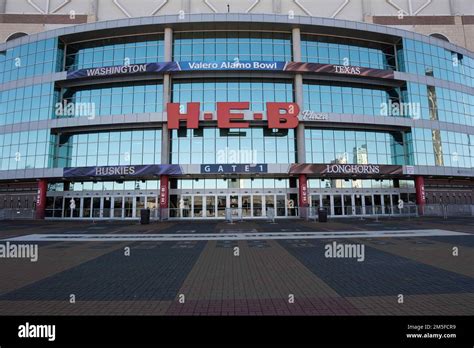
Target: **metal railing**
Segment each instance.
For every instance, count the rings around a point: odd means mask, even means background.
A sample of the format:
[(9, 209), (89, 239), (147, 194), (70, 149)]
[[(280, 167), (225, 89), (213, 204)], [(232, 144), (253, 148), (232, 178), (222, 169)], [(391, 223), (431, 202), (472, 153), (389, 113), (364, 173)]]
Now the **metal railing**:
[[(474, 217), (474, 205), (470, 204), (425, 204), (423, 205), (409, 204), (403, 205), (389, 205), (387, 206), (377, 205), (362, 207), (334, 207), (331, 211), (331, 207), (326, 207), (328, 214), (328, 218), (355, 217), (367, 218), (394, 217), (398, 216), (403, 217), (417, 217), (421, 216), (434, 217), (442, 217), (446, 219), (450, 217)], [(317, 220), (319, 207), (299, 207), (301, 217), (307, 220)]]
[(0, 220), (6, 220), (27, 219), (34, 219), (35, 217), (35, 211), (34, 209), (26, 208), (1, 208), (0, 211)]
[[(296, 207), (288, 210), (269, 207), (265, 209), (235, 208), (225, 208), (212, 210), (175, 208), (156, 208), (150, 209), (150, 219), (154, 221), (162, 221), (170, 219), (186, 219), (217, 218), (232, 222), (249, 218), (262, 219), (273, 221), (278, 218), (291, 218), (298, 217), (308, 220), (318, 220), (318, 207)], [(452, 217), (474, 217), (474, 204), (427, 204), (421, 205), (405, 204), (385, 206), (377, 205), (362, 207), (358, 206), (342, 207), (326, 207), (328, 218), (358, 217), (363, 218), (405, 217), (409, 218), (421, 216), (432, 217), (442, 217), (446, 219)], [(133, 219), (140, 220), (141, 208), (131, 209), (125, 208), (83, 209), (82, 214), (79, 208), (72, 209), (46, 209), (44, 217), (52, 219), (87, 219), (92, 220)], [(26, 208), (0, 208), (0, 220), (29, 219), (35, 219), (35, 210)]]

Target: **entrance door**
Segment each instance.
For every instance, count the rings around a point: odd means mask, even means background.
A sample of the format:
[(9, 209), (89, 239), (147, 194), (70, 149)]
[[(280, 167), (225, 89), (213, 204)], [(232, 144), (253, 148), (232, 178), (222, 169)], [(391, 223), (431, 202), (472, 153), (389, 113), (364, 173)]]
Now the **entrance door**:
[(252, 196), (253, 204), (253, 216), (256, 217), (261, 217), (262, 215), (262, 196), (260, 195), (254, 195)]
[(135, 217), (141, 218), (141, 209), (144, 209), (145, 207), (145, 199), (147, 199), (143, 196), (136, 196), (135, 199)]
[(101, 206), (100, 208), (101, 202), (101, 198), (99, 197), (95, 197), (93, 198), (92, 199), (92, 217), (95, 218), (99, 218), (101, 215)]
[(340, 194), (335, 194), (334, 196), (333, 194), (333, 199), (334, 215), (339, 216), (337, 215), (342, 215), (343, 208), (342, 203), (342, 199)]
[(231, 213), (234, 219), (235, 218), (239, 218), (241, 215), (239, 200), (239, 196), (237, 195), (230, 195), (230, 203)]
[(193, 209), (193, 213), (195, 218), (199, 218), (203, 217), (203, 196), (197, 195), (195, 197), (194, 195)]
[(116, 218), (123, 218), (123, 211), (124, 213), (123, 206), (123, 197), (113, 197), (113, 217)]
[(219, 217), (225, 217), (225, 212), (227, 205), (227, 197), (225, 196), (217, 196), (217, 206), (218, 212), (217, 210), (218, 216)]
[(344, 215), (348, 216), (353, 215), (355, 214), (352, 203), (352, 195), (348, 195), (347, 194), (343, 195), (344, 213)]
[(372, 195), (364, 195), (364, 210), (365, 208), (364, 214), (368, 215), (372, 215), (374, 211), (373, 210), (373, 202)]
[(111, 207), (112, 201), (111, 197), (104, 197), (103, 200), (103, 204), (102, 217), (106, 218), (110, 218), (111, 216)]
[(362, 203), (362, 196), (359, 194), (355, 194), (354, 197), (354, 205), (355, 213), (356, 215), (360, 215), (363, 214)]
[(376, 214), (382, 214), (382, 202), (381, 195), (379, 194), (374, 194), (374, 209), (373, 213)]
[(275, 210), (275, 196), (273, 195), (265, 195), (265, 215), (268, 216), (274, 216), (276, 215)]
[(124, 218), (133, 218), (133, 197), (124, 197)]
[(384, 197), (383, 201), (384, 209), (384, 214), (391, 214), (392, 212), (391, 207), (392, 209), (391, 200), (391, 195), (386, 194), (382, 196)]
[(91, 216), (91, 202), (92, 198), (88, 197), (84, 197), (83, 199), (82, 212), (82, 217), (85, 218), (90, 218)]
[(214, 196), (205, 196), (206, 204), (206, 217), (211, 218), (215, 218), (216, 216), (216, 207), (215, 203), (216, 197)]
[(242, 217), (250, 217), (252, 216), (251, 203), (251, 196), (249, 195), (243, 195), (242, 198)]
[(277, 195), (276, 198), (276, 216), (286, 216), (286, 212), (285, 207), (286, 209), (286, 204), (285, 195)]
[(327, 210), (327, 214), (330, 215), (334, 214), (333, 213), (333, 211), (331, 208), (331, 196), (329, 195), (322, 195), (321, 203), (321, 207), (325, 208)]

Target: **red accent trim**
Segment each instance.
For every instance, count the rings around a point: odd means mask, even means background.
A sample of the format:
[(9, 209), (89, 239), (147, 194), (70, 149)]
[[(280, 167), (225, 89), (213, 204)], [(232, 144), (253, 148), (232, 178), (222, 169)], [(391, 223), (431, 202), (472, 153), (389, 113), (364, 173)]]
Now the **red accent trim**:
[(235, 121), (244, 119), (244, 114), (240, 113), (230, 112), (233, 110), (249, 110), (250, 102), (218, 102), (216, 107), (217, 111), (218, 125), (219, 128), (249, 128), (249, 122), (241, 122)]
[[(268, 127), (272, 129), (289, 129), (298, 127), (299, 119), (298, 121), (299, 108), (298, 104), (294, 103), (287, 103), (267, 102), (267, 115)], [(285, 113), (280, 113), (281, 109), (285, 111)]]
[(191, 128), (196, 129), (199, 125), (200, 103), (197, 102), (187, 103), (187, 114), (180, 114), (180, 103), (167, 103), (167, 113), (168, 129), (178, 129), (180, 121), (186, 121), (186, 128)]
[(308, 195), (307, 178), (305, 174), (301, 174), (298, 176), (299, 186), (298, 184), (299, 190), (299, 206), (301, 207), (305, 207), (309, 206), (308, 197)]
[(159, 204), (160, 208), (168, 208), (169, 186), (169, 176), (167, 175), (161, 175), (160, 178), (160, 187)]
[(45, 179), (40, 179), (38, 183), (38, 192), (36, 206), (36, 219), (44, 219), (45, 215), (46, 204), (47, 182)]
[(420, 176), (416, 176), (415, 179), (416, 199), (416, 204), (419, 205), (424, 205), (425, 203), (425, 192), (424, 181), (424, 177)]

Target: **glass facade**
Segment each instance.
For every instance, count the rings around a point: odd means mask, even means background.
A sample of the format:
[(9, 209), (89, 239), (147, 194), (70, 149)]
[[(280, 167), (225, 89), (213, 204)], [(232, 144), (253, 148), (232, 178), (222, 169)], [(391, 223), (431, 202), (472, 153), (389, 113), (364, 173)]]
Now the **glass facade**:
[[(469, 126), (474, 126), (474, 95), (467, 94), (457, 91), (439, 87), (431, 87), (431, 91), (436, 95), (436, 119), (440, 121), (459, 124)], [(409, 82), (407, 84), (407, 93), (406, 98), (412, 103), (418, 103), (421, 107), (420, 119), (432, 119), (432, 112), (430, 112), (429, 97), (430, 90), (427, 85)]]
[(61, 55), (58, 48), (58, 38), (52, 38), (54, 39), (42, 40), (14, 47), (5, 51), (0, 51), (0, 83), (4, 83), (10, 81), (23, 79), (29, 77), (36, 76), (61, 71)]
[(248, 60), (263, 61), (292, 61), (291, 34), (289, 33), (255, 32), (229, 31), (224, 32), (178, 32), (174, 33), (174, 61), (220, 61), (235, 60), (244, 61)]
[(230, 130), (205, 127), (205, 128), (190, 130), (172, 130), (171, 135), (171, 163), (176, 164), (183, 164), (187, 163), (194, 164), (233, 163), (295, 163), (295, 138), (293, 129), (285, 131), (274, 132), (266, 128), (261, 128), (253, 127), (251, 128)]
[(433, 45), (410, 39), (403, 39), (403, 50), (399, 51), (401, 70), (411, 73), (421, 75), (433, 76), (440, 79), (458, 83), (474, 87), (474, 59), (470, 57)]
[[(469, 134), (418, 128), (414, 128), (411, 134), (413, 146), (413, 153), (416, 165), (443, 166), (470, 168), (474, 167), (474, 136)], [(439, 142), (437, 137), (440, 137)]]
[(147, 129), (145, 130), (115, 131), (66, 135), (57, 136), (57, 144), (54, 162), (56, 167), (73, 167), (96, 166), (119, 165), (136, 165), (161, 163), (161, 129)]
[(53, 145), (49, 130), (45, 129), (44, 130), (9, 133), (0, 134), (0, 166), (1, 170), (11, 170), (37, 168), (46, 168), (52, 165), (50, 160), (53, 148)]
[(306, 147), (306, 161), (307, 163), (374, 164), (403, 165), (411, 163), (407, 155), (406, 146), (404, 140), (404, 136), (402, 132), (379, 132), (327, 129), (305, 129)]
[[(138, 190), (159, 190), (159, 180), (129, 180), (127, 181), (116, 181), (84, 182), (73, 182), (69, 184), (68, 191), (80, 192), (85, 191), (115, 191)], [(64, 184), (59, 184), (54, 187), (51, 191), (64, 191)]]
[(413, 188), (415, 183), (411, 180), (394, 180), (386, 179), (382, 180), (378, 179), (370, 179), (342, 180), (338, 179), (334, 180), (330, 179), (317, 179), (311, 178), (307, 180), (308, 188), (313, 189), (341, 188), (364, 188), (373, 189), (396, 188)]
[(318, 35), (305, 34), (301, 36), (302, 57), (302, 61), (307, 62), (314, 62), (324, 64), (347, 65), (389, 70), (396, 70), (395, 50), (394, 45), (378, 43), (377, 42)]
[(400, 91), (397, 89), (386, 89), (364, 88), (349, 86), (343, 86), (332, 84), (312, 84), (306, 83), (303, 85), (304, 99), (304, 109), (319, 112), (326, 112), (367, 115), (380, 116), (403, 116), (410, 117), (409, 113), (402, 115), (391, 112), (390, 104), (400, 103)]
[(213, 178), (205, 179), (199, 178), (201, 179), (180, 179), (176, 180), (176, 184), (172, 187), (173, 189), (188, 190), (218, 189), (230, 189), (234, 188), (253, 189), (261, 189), (266, 188), (279, 189), (277, 188), (285, 189), (290, 187), (288, 178), (244, 178), (226, 179), (228, 178), (217, 179)]
[[(132, 118), (134, 114), (165, 112), (164, 92), (170, 90), (171, 101), (185, 106), (188, 102), (199, 102), (202, 112), (215, 112), (217, 102), (250, 102), (250, 112), (265, 112), (267, 102), (293, 102), (297, 101), (294, 75), (287, 71), (260, 71), (200, 72), (171, 73), (170, 85), (165, 87), (159, 71), (156, 76), (134, 76), (126, 74), (89, 83), (85, 80), (54, 81), (49, 74), (60, 71), (131, 64), (163, 62), (165, 54), (164, 33), (160, 33), (75, 42), (54, 38), (17, 46), (0, 53), (0, 83), (10, 83), (0, 89), (0, 170), (120, 165), (162, 164), (162, 122), (120, 125), (121, 117), (85, 122), (49, 120), (64, 117), (86, 117), (122, 115)], [(417, 122), (405, 119), (377, 119), (368, 130), (331, 122), (331, 117), (319, 123), (307, 121), (305, 133), (305, 156), (301, 162), (437, 166), (472, 169), (474, 164), (474, 136), (469, 128), (474, 126), (474, 95), (460, 85), (460, 91), (439, 87), (442, 81), (430, 85), (400, 80), (361, 78), (342, 73), (329, 76), (324, 74), (304, 75), (302, 109), (322, 113), (339, 113), (352, 122), (350, 115), (389, 116), (426, 120)], [(303, 62), (394, 70), (474, 87), (474, 61), (472, 57), (414, 40), (400, 38), (390, 43), (375, 41), (384, 34), (358, 39), (303, 32), (301, 36), (301, 54)], [(169, 152), (164, 154), (171, 164), (221, 164), (244, 163), (291, 164), (297, 162), (297, 129), (281, 130), (268, 129), (265, 121), (257, 121), (245, 129), (218, 129), (213, 120), (205, 123), (201, 128), (170, 130)], [(177, 61), (293, 61), (292, 30), (278, 32), (240, 30), (184, 31), (177, 23), (172, 36), (172, 60)], [(281, 169), (276, 173), (267, 173), (264, 178), (246, 176), (242, 178), (171, 178), (171, 189), (288, 189), (288, 195), (282, 202), (296, 201), (296, 178), (290, 178), (283, 166), (268, 166)], [(412, 181), (359, 179), (311, 180), (309, 188), (413, 188)], [(67, 191), (159, 189), (159, 181), (141, 180), (71, 183)], [(196, 200), (208, 208), (221, 201), (221, 207), (231, 207), (233, 198), (216, 196), (207, 202), (204, 195)], [(413, 107), (395, 113), (390, 107), (408, 102)], [(260, 202), (251, 200), (253, 207), (272, 203), (263, 197)], [(58, 113), (58, 106), (74, 105), (72, 114), (64, 109)]]
[(68, 45), (66, 55), (66, 65), (65, 70), (76, 70), (97, 67), (110, 66), (145, 63), (160, 62), (164, 61), (164, 47), (163, 34), (153, 34), (155, 35), (137, 36), (133, 36), (121, 38), (114, 38), (103, 40), (97, 40), (79, 44)]
[(0, 91), (0, 125), (5, 125), (17, 123), (29, 122), (50, 119), (54, 113), (53, 106), (58, 99), (59, 91), (54, 91), (52, 82), (47, 84), (33, 85), (8, 90)]
[(109, 85), (94, 87), (89, 87), (67, 90), (62, 97), (66, 104), (73, 103), (73, 105), (78, 105), (83, 104), (85, 108), (74, 110), (75, 117), (84, 116), (91, 117), (91, 112), (96, 116), (139, 113), (150, 112), (159, 112), (163, 111), (162, 99), (163, 91), (162, 84), (152, 83), (133, 83)]
[(216, 102), (228, 102), (246, 101), (250, 102), (250, 110), (254, 111), (262, 111), (266, 110), (266, 102), (293, 102), (293, 84), (289, 81), (282, 81), (270, 79), (260, 80), (243, 79), (231, 80), (222, 80), (218, 79), (212, 80), (207, 79), (203, 81), (188, 80), (186, 81), (174, 81), (172, 89), (172, 102), (184, 104), (188, 102), (194, 102), (201, 101), (201, 111), (214, 111), (216, 108)]

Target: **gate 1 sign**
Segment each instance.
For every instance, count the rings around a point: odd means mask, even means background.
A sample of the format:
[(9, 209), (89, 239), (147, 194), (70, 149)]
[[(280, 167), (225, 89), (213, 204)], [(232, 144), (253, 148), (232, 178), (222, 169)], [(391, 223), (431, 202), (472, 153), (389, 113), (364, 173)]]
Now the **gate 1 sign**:
[(207, 174), (216, 173), (264, 173), (268, 172), (267, 164), (202, 164), (201, 167), (201, 173), (209, 173)]

